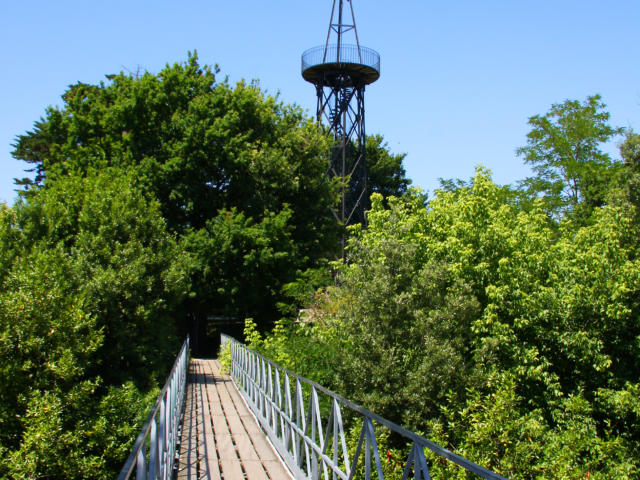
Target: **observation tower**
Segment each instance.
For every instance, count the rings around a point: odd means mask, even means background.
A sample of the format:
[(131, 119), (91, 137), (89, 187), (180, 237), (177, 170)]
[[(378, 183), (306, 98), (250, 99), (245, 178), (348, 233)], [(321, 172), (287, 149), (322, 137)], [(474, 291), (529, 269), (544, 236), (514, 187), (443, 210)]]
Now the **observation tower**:
[[(346, 225), (358, 223), (366, 225), (365, 211), (368, 207), (367, 182), (364, 91), (366, 86), (376, 81), (380, 75), (380, 55), (375, 51), (360, 45), (355, 19), (352, 0), (333, 0), (330, 24), (325, 44), (309, 49), (302, 54), (302, 77), (316, 87), (317, 99), (317, 121), (327, 125), (335, 140), (331, 153), (328, 173), (332, 177), (341, 177), (344, 181), (340, 203), (333, 212), (337, 220)], [(342, 242), (344, 251), (344, 237)]]

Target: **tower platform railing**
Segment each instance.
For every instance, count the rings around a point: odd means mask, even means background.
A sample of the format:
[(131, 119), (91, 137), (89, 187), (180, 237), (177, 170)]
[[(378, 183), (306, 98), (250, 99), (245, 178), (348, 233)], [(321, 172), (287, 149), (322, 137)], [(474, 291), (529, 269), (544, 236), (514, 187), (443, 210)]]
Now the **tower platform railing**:
[(339, 46), (335, 44), (314, 47), (307, 50), (302, 54), (301, 69), (303, 73), (310, 68), (319, 66), (336, 64), (341, 65), (360, 65), (372, 68), (379, 74), (380, 72), (380, 55), (375, 50), (365, 47), (352, 44), (342, 44)]
[[(405, 439), (409, 453), (399, 466), (402, 479), (431, 480), (430, 471), (425, 451), (430, 450), (443, 462), (449, 461), (482, 478), (496, 480), (506, 479), (394, 423), (379, 416), (318, 384), (284, 368), (230, 337), (222, 335), (222, 345), (229, 345), (231, 353), (231, 376), (248, 405), (281, 457), (297, 480), (333, 480), (351, 480), (356, 478), (384, 480), (389, 460), (388, 454), (381, 456), (378, 440), (382, 430)], [(358, 439), (354, 449), (345, 431), (355, 433)]]

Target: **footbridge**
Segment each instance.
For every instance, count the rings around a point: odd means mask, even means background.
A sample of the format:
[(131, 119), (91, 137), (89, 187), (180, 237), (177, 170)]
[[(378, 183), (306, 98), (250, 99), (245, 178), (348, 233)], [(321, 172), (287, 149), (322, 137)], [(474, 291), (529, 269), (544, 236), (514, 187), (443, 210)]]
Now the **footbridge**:
[[(314, 382), (285, 369), (230, 337), (223, 335), (221, 341), (231, 362), (226, 372), (218, 360), (190, 359), (188, 338), (184, 343), (170, 375), (139, 436), (118, 479), (173, 480), (349, 480), (356, 479), (373, 480), (430, 480), (432, 462), (449, 463), (467, 471), (471, 477), (500, 480), (504, 478), (444, 448), (373, 413)], [(382, 437), (391, 438), (405, 446), (406, 455), (399, 461), (379, 445)]]

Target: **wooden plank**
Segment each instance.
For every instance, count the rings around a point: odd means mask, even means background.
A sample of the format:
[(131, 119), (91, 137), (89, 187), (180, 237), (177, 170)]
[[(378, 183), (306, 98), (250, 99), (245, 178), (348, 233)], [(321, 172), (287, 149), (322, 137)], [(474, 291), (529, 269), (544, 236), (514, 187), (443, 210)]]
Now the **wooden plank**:
[(246, 434), (242, 435), (234, 434), (233, 433), (232, 438), (237, 450), (239, 456), (242, 462), (249, 461), (253, 461), (260, 460), (260, 458), (257, 454), (253, 446), (251, 438)]
[[(246, 424), (253, 424), (257, 426), (253, 417), (243, 400), (240, 398), (236, 388), (232, 381), (222, 383), (219, 389), (219, 393), (224, 410), (229, 413), (228, 418), (228, 422), (231, 432), (235, 434), (243, 434), (247, 433)], [(215, 369), (220, 369), (219, 363), (214, 362), (211, 366)], [(254, 428), (252, 432), (256, 432)]]
[(221, 469), (225, 479), (234, 480), (243, 480), (245, 477), (240, 462), (236, 460), (234, 461), (228, 461), (223, 459), (220, 463)]
[[(231, 435), (227, 433), (228, 434), (216, 434), (216, 438), (217, 446), (220, 457), (220, 465), (224, 478), (233, 480), (237, 479), (242, 480), (244, 477), (242, 466), (235, 447)], [(222, 430), (219, 424), (217, 427), (218, 431)]]
[[(263, 469), (272, 480), (292, 478), (288, 471), (281, 462), (278, 456), (257, 423), (254, 416), (249, 411), (237, 388), (233, 382), (229, 382), (224, 384), (226, 392), (232, 400), (246, 434), (246, 438), (251, 442), (251, 449), (260, 460), (261, 469)], [(247, 474), (249, 468), (256, 468), (251, 458), (243, 459), (243, 465), (247, 465)], [(244, 437), (239, 435), (235, 439), (238, 444)], [(257, 478), (262, 478), (260, 473), (256, 472)], [(215, 366), (219, 368), (219, 364), (217, 361)], [(241, 453), (245, 449), (239, 449)]]
[(247, 435), (247, 432), (245, 428), (243, 423), (238, 415), (235, 409), (229, 411), (225, 410), (227, 413), (226, 418), (230, 433), (233, 435)]
[[(211, 403), (210, 401), (210, 413), (212, 417), (225, 417), (225, 413), (220, 402), (216, 401), (212, 401)], [(214, 425), (218, 420), (216, 418), (213, 418)]]
[(220, 456), (220, 464), (223, 475), (225, 479), (243, 479), (244, 477), (242, 466), (237, 454), (231, 435), (224, 434), (216, 436), (217, 445)]
[[(268, 462), (275, 461), (280, 463), (280, 459), (273, 449), (266, 436), (258, 424), (252, 413), (250, 413), (244, 401), (241, 397), (234, 383), (224, 384), (228, 394), (232, 399), (235, 396), (230, 392), (233, 391), (237, 400), (234, 404), (238, 412), (245, 412), (247, 415), (241, 415), (240, 419), (247, 434), (251, 436), (253, 447), (258, 457), (264, 462)], [(273, 467), (274, 471), (277, 468)]]
[(220, 373), (220, 364), (216, 361), (193, 359), (190, 365), (190, 374), (183, 429), (180, 461), (179, 480), (282, 480), (292, 478), (277, 456), (253, 417), (230, 378)]
[(258, 455), (262, 460), (267, 461), (279, 460), (279, 458), (267, 440), (264, 434), (260, 435), (256, 435), (252, 437), (254, 447)]
[[(212, 416), (224, 416), (225, 413), (219, 400), (219, 398), (215, 398), (211, 397), (210, 406)], [(224, 380), (218, 376), (212, 371), (211, 366), (211, 361), (206, 361), (206, 373), (209, 377), (212, 384), (218, 389), (218, 383)]]
[(216, 416), (214, 419), (213, 428), (216, 438), (228, 437), (232, 436), (227, 423), (227, 413), (221, 406), (217, 384), (212, 385), (208, 385), (208, 389), (207, 394), (208, 394), (209, 402), (217, 404), (223, 413), (223, 415)]
[(264, 435), (264, 433), (255, 421), (252, 415), (247, 417), (251, 420), (244, 421), (246, 419), (242, 418), (246, 433), (252, 437), (258, 435)]
[(197, 470), (198, 474), (198, 478), (208, 478), (206, 459), (207, 454), (205, 442), (204, 421), (203, 412), (202, 381), (199, 362), (197, 360), (190, 363), (193, 370), (193, 375), (192, 377), (195, 402), (195, 414), (192, 421), (195, 426), (196, 436)]
[[(245, 415), (249, 415), (246, 405), (242, 403), (239, 409), (229, 393), (229, 389), (233, 388), (230, 381), (222, 381), (218, 383), (218, 393), (225, 413), (228, 426), (239, 457), (248, 480), (269, 480), (269, 477), (253, 445), (252, 440), (246, 429), (244, 424), (239, 415), (241, 410)], [(214, 372), (219, 372), (219, 365), (214, 362), (211, 367)], [(263, 435), (262, 431), (257, 431), (257, 435)], [(253, 418), (249, 417), (254, 424)]]
[(232, 437), (229, 435), (217, 435), (216, 438), (217, 451), (218, 451), (221, 460), (234, 461), (232, 460), (238, 459), (235, 446)]
[(262, 461), (263, 466), (272, 480), (289, 479), (293, 478), (289, 471), (284, 466), (279, 459), (278, 460)]
[(196, 363), (192, 365), (193, 373), (192, 375), (194, 400), (194, 406), (192, 422), (193, 424), (196, 437), (195, 450), (195, 460), (196, 472), (199, 478), (201, 476), (200, 472), (203, 470), (202, 465), (202, 460), (204, 453), (201, 446), (202, 436), (201, 405), (201, 398), (199, 389), (198, 372), (198, 365)]
[[(247, 476), (247, 480), (269, 480), (267, 473), (260, 460), (243, 460), (243, 466), (245, 470)], [(279, 480), (284, 479), (287, 477), (277, 477), (273, 480)]]
[[(251, 436), (253, 446), (259, 458), (266, 461), (279, 460), (279, 458), (267, 440), (264, 433), (256, 421), (254, 416), (249, 412), (245, 403), (241, 400), (235, 404), (238, 411), (243, 411), (247, 413), (239, 418), (242, 423), (244, 431)], [(227, 390), (234, 390), (238, 393), (234, 384), (225, 386)]]
[[(227, 424), (227, 415), (233, 413), (225, 411), (222, 405), (223, 416), (210, 417), (213, 421), (212, 428), (216, 443), (216, 447), (219, 455), (219, 463), (222, 475), (225, 479), (240, 480), (244, 478), (243, 468)], [(220, 376), (216, 376), (211, 366), (211, 361), (203, 361), (203, 371), (207, 379), (206, 388), (206, 393), (209, 405), (220, 405), (221, 403), (219, 392), (220, 385), (223, 380)]]
[[(220, 463), (218, 455), (218, 447), (212, 426), (212, 419), (210, 409), (209, 391), (211, 379), (207, 376), (206, 361), (198, 361), (199, 369), (200, 389), (202, 400), (202, 413), (204, 453), (205, 472), (207, 480), (220, 480), (221, 476), (220, 467)], [(201, 479), (203, 476), (201, 471)]]
[(180, 443), (178, 467), (177, 478), (180, 480), (197, 480), (197, 440), (195, 422), (195, 404), (194, 386), (192, 379), (192, 369), (190, 365), (189, 381), (186, 388), (185, 409), (182, 427), (181, 443)]
[[(243, 397), (241, 395), (233, 381), (232, 381), (225, 384), (226, 389), (235, 406), (235, 407), (247, 433), (252, 436), (255, 435), (264, 435), (264, 433), (256, 421), (253, 413), (248, 408)], [(213, 362), (220, 368), (218, 361)]]
[(220, 403), (225, 413), (226, 418), (232, 433), (236, 431), (235, 429), (245, 430), (243, 428), (235, 405), (231, 399), (224, 385), (218, 384), (219, 386), (217, 390)]

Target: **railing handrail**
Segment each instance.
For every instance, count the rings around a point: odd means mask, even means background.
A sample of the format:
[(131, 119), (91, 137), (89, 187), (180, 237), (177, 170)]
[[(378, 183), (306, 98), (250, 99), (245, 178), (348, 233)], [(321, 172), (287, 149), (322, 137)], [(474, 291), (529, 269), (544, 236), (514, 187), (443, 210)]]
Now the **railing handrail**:
[[(187, 336), (175, 361), (166, 382), (145, 422), (128, 458), (125, 463), (117, 479), (124, 480), (129, 479), (135, 467), (137, 480), (145, 479), (154, 480), (159, 477), (165, 479), (171, 478), (179, 421), (184, 404), (188, 366), (189, 336)], [(151, 438), (148, 459), (145, 451), (147, 438), (150, 434)], [(155, 418), (160, 412), (160, 419)]]
[[(357, 458), (365, 439), (369, 465), (365, 465), (365, 478), (370, 479), (371, 457), (369, 450), (372, 446), (379, 479), (383, 480), (372, 421), (381, 425), (413, 442), (413, 448), (405, 466), (405, 479), (412, 467), (423, 474), (422, 478), (430, 478), (423, 448), (427, 448), (436, 454), (483, 478), (491, 480), (506, 480), (505, 478), (472, 462), (425, 438), (398, 425), (335, 393), (319, 384), (281, 366), (227, 335), (221, 335), (222, 344), (231, 343), (232, 364), (231, 368), (232, 378), (284, 460), (295, 475), (301, 478), (319, 478), (317, 467), (305, 475), (300, 452), (290, 452), (291, 435), (300, 435), (305, 444), (308, 467), (310, 454), (315, 462), (321, 461), (323, 468), (332, 470), (333, 478), (352, 479), (355, 469), (356, 457), (350, 469), (345, 447), (343, 461), (348, 471), (341, 471), (339, 466), (327, 456), (325, 451), (331, 426), (327, 424), (327, 439), (319, 438), (321, 445), (316, 444), (316, 419), (318, 430), (322, 430), (317, 394), (321, 392), (331, 398), (333, 404), (329, 424), (333, 418), (334, 459), (337, 459), (338, 442), (345, 445), (340, 404), (363, 416), (363, 428), (356, 453)], [(303, 382), (311, 388), (310, 404), (307, 414), (313, 425), (312, 439), (308, 435), (308, 420), (305, 424), (304, 404), (300, 386)], [(285, 408), (282, 404), (280, 377), (284, 378), (285, 394), (290, 397), (291, 388), (289, 378), (295, 379), (296, 402), (295, 413), (291, 398), (287, 398)], [(282, 422), (288, 422), (289, 438), (284, 437), (285, 427)], [(278, 417), (281, 423), (280, 436), (276, 427)], [(335, 424), (338, 417), (341, 425)], [(316, 453), (309, 453), (309, 449)]]
[(301, 68), (303, 72), (307, 69), (314, 66), (326, 64), (349, 64), (364, 65), (374, 69), (380, 74), (380, 54), (371, 48), (353, 44), (330, 44), (313, 47), (302, 53), (301, 60)]

